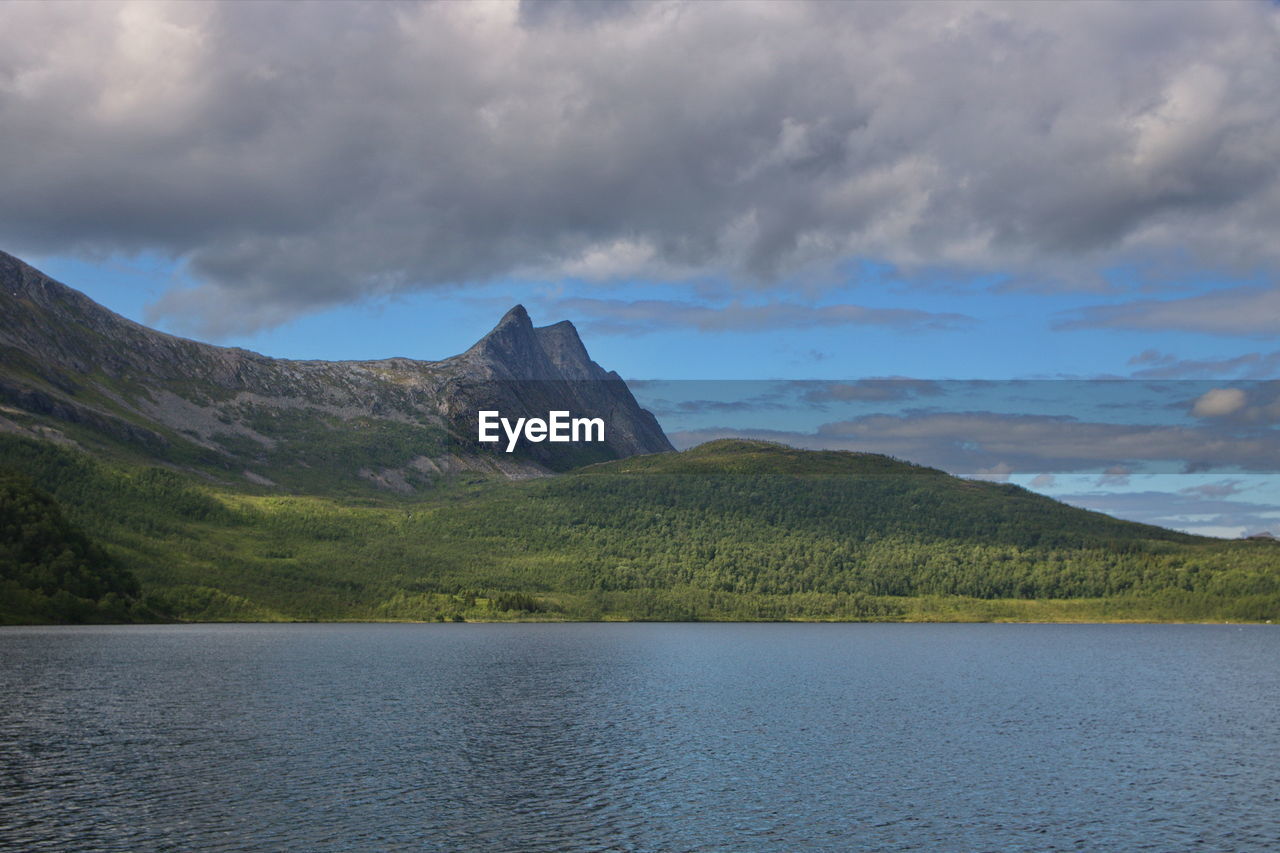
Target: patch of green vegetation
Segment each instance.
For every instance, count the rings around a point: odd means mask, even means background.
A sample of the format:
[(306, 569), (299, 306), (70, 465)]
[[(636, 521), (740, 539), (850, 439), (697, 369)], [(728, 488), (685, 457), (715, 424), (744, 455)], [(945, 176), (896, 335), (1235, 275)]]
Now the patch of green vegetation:
[(0, 624), (40, 622), (124, 622), (156, 616), (139, 602), (139, 581), (76, 526), (67, 521), (55, 500), (35, 487), (24, 475), (0, 468)]
[[(880, 456), (804, 452), (761, 443), (716, 443), (692, 450), (599, 464), (553, 478), (519, 482), (474, 482), (474, 478), (443, 479), (413, 496), (286, 494), (279, 490), (218, 486), (172, 471), (102, 461), (45, 443), (0, 436), (0, 457), (56, 496), (70, 519), (137, 575), (155, 608), (190, 619), (319, 620), (554, 620), (603, 619), (705, 620), (1260, 621), (1280, 618), (1280, 547), (1268, 542), (1224, 542), (1131, 523), (1066, 506), (1015, 487), (968, 481)], [(418, 450), (413, 432), (396, 433), (385, 446), (355, 450), (358, 439), (381, 435), (375, 425), (350, 437), (333, 428), (331, 466), (373, 466)]]

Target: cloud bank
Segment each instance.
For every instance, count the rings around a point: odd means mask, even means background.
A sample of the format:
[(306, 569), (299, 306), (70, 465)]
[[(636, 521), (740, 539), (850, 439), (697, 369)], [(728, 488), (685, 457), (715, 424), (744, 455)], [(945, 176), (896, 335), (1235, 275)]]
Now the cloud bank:
[(750, 305), (737, 302), (715, 307), (677, 300), (613, 300), (586, 298), (571, 298), (558, 301), (557, 308), (585, 318), (592, 329), (617, 334), (640, 334), (686, 328), (707, 332), (742, 332), (848, 326), (881, 326), (904, 331), (953, 330), (966, 328), (977, 321), (965, 315), (908, 309), (872, 308), (849, 304), (818, 306), (779, 302), (757, 305)]
[(1070, 504), (1141, 522), (1197, 533), (1233, 538), (1258, 532), (1280, 530), (1280, 505), (1228, 500), (1210, 493), (1196, 493), (1188, 490), (1175, 493), (1151, 491), (1106, 494), (1099, 492), (1058, 495), (1058, 499)]
[(1132, 373), (1133, 378), (1146, 379), (1210, 379), (1236, 376), (1243, 379), (1268, 379), (1280, 374), (1280, 351), (1246, 353), (1239, 356), (1217, 359), (1180, 359), (1173, 355), (1149, 348), (1129, 359), (1128, 364), (1137, 368)]
[[(1006, 273), (1012, 286), (1098, 288), (1112, 265), (1192, 266), (1234, 276), (1274, 268), (1280, 254), (1280, 94), (1279, 9), (1264, 2), (1043, 4), (977, 3), (217, 3), (0, 4), (0, 237), (14, 252), (154, 251), (180, 259), (200, 286), (164, 296), (153, 312), (209, 334), (249, 331), (364, 296), (514, 277), (722, 279), (748, 289), (831, 275), (849, 258), (875, 258), (904, 272)], [(1130, 311), (1088, 313), (1080, 322), (1133, 326), (1178, 322), (1257, 331), (1250, 318), (1173, 320), (1167, 304), (1152, 321)], [(1237, 294), (1228, 311), (1275, 298)]]
[(1141, 300), (1115, 305), (1088, 307), (1057, 323), (1058, 329), (1109, 328), (1149, 331), (1168, 330), (1223, 335), (1253, 336), (1273, 338), (1280, 327), (1280, 291), (1254, 287), (1240, 287), (1174, 300)]

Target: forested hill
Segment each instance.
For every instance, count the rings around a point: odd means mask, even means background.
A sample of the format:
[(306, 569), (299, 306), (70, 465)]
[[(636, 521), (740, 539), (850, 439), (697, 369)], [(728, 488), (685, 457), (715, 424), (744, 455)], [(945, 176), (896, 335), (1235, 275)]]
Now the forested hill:
[(1120, 520), (1104, 514), (1073, 507), (1014, 485), (958, 478), (941, 471), (877, 454), (801, 450), (777, 443), (728, 439), (711, 442), (678, 454), (658, 454), (581, 468), (579, 482), (565, 480), (546, 486), (552, 493), (593, 493), (606, 507), (609, 493), (626, 494), (631, 502), (666, 501), (673, 507), (710, 508), (732, 517), (767, 519), (795, 530), (816, 530), (860, 539), (904, 536), (916, 541), (955, 540), (1026, 547), (1125, 547), (1123, 543), (1154, 541), (1186, 543), (1212, 541), (1159, 527)]
[(962, 479), (878, 455), (804, 451), (762, 442), (722, 441), (692, 449), (595, 464), (554, 477), (512, 482), (455, 479), (428, 493), (371, 498), (284, 494), (266, 487), (231, 490), (176, 471), (117, 466), (57, 445), (0, 435), (0, 453), (50, 492), (119, 565), (135, 572), (155, 610), (188, 619), (781, 619), (1280, 620), (1280, 552), (1274, 543), (1226, 541), (1196, 537), (1073, 508), (1011, 485)]

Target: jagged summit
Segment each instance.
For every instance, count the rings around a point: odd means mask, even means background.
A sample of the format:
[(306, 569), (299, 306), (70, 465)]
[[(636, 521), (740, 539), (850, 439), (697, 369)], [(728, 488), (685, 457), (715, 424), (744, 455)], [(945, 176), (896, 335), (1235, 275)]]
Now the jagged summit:
[[(369, 361), (292, 361), (170, 336), (121, 317), (9, 254), (0, 252), (0, 430), (73, 443), (94, 451), (140, 453), (169, 464), (228, 472), (254, 481), (297, 482), (357, 476), (404, 492), (424, 476), (455, 470), (479, 470), (521, 478), (593, 462), (673, 449), (652, 415), (640, 408), (622, 379), (593, 362), (571, 322), (535, 328), (524, 306), (515, 305), (490, 332), (464, 353), (436, 362), (398, 358)], [(475, 413), (484, 407), (526, 417), (559, 410), (607, 418), (605, 443), (584, 447), (529, 445), (510, 455), (476, 445)]]
[(479, 346), (492, 339), (498, 339), (530, 336), (533, 332), (533, 324), (528, 312), (522, 304), (517, 304), (507, 311), (491, 331), (479, 340), (475, 346)]
[(544, 327), (535, 327), (523, 305), (516, 305), (506, 313), (496, 326), (459, 358), (470, 361), (480, 369), (488, 370), (495, 379), (534, 380), (608, 381), (618, 378), (592, 361), (572, 322), (563, 321)]
[(537, 343), (532, 322), (525, 308), (521, 305), (516, 305), (505, 314), (495, 327), (459, 358), (482, 364), (499, 373), (499, 378), (532, 378), (535, 373), (545, 373), (544, 366), (545, 357)]

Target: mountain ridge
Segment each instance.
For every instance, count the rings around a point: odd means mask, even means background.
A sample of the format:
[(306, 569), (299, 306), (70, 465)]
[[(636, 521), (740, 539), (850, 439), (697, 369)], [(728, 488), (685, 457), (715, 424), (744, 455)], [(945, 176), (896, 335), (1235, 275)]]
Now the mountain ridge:
[[(398, 357), (353, 361), (283, 359), (169, 335), (124, 318), (13, 256), (0, 254), (0, 429), (85, 446), (98, 451), (122, 450), (220, 477), (237, 476), (254, 483), (329, 486), (317, 472), (360, 437), (340, 438), (339, 432), (363, 433), (362, 463), (339, 476), (407, 493), (444, 474), (470, 472), (513, 478), (543, 475), (581, 463), (673, 449), (653, 415), (641, 409), (620, 377), (592, 361), (575, 328), (567, 321), (535, 328), (524, 306), (514, 306), (491, 331), (464, 352), (435, 362)], [(579, 415), (605, 415), (611, 428), (603, 444), (584, 447), (523, 446), (514, 454), (496, 454), (475, 444), (474, 412), (485, 406), (521, 415), (565, 408)]]

